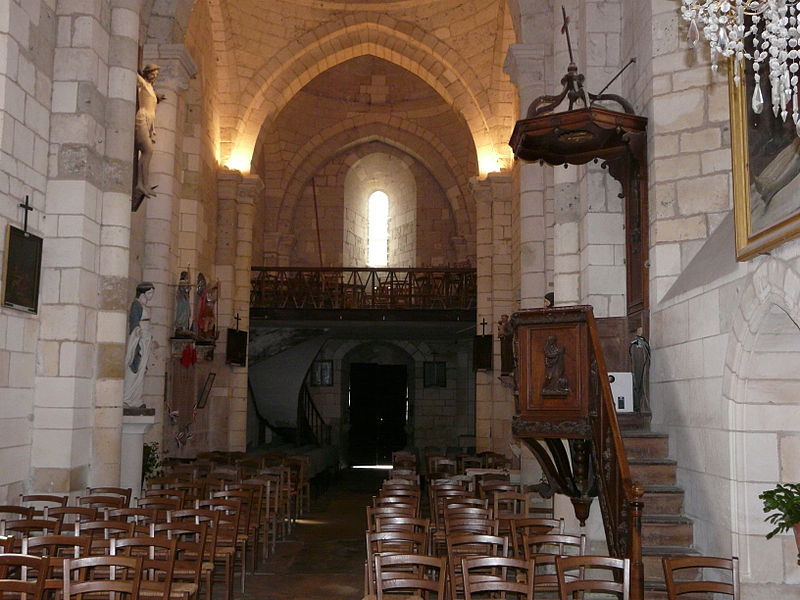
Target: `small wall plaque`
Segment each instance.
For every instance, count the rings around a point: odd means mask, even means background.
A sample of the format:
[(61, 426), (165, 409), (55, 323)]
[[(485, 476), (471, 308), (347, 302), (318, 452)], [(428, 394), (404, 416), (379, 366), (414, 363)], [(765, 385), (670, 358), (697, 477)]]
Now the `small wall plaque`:
[(43, 241), (41, 237), (26, 232), (9, 224), (7, 232), (3, 288), (3, 306), (12, 308), (36, 314), (38, 310), (38, 300), (40, 280)]

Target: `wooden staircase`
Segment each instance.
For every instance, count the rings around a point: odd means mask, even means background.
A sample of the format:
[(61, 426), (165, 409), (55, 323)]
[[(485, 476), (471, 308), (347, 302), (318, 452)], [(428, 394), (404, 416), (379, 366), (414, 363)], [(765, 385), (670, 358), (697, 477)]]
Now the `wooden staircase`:
[(669, 435), (650, 431), (650, 414), (618, 414), (618, 419), (631, 473), (632, 480), (640, 482), (644, 486), (642, 528), (642, 551), (645, 581), (645, 596), (647, 600), (660, 600), (666, 597), (661, 560), (662, 556), (677, 556), (697, 553), (693, 549), (693, 522), (683, 514), (684, 491), (676, 485), (676, 461), (668, 457), (669, 447)]

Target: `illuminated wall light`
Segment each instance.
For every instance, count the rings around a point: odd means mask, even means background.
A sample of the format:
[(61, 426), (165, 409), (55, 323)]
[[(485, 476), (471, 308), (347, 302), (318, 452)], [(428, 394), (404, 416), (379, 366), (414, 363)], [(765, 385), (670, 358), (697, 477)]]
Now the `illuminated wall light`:
[(249, 173), (251, 166), (251, 157), (249, 154), (237, 149), (231, 155), (225, 163), (225, 166), (229, 169), (239, 171), (242, 173)]

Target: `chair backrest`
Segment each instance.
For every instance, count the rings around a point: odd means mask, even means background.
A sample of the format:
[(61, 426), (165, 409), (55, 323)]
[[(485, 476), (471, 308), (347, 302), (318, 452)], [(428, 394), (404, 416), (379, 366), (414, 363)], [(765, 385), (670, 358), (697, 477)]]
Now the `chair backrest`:
[(493, 497), (496, 492), (519, 492), (519, 485), (511, 483), (506, 480), (481, 479), (478, 484), (479, 497), (484, 498), (488, 498), (491, 504), (493, 504)]
[(430, 530), (430, 522), (429, 518), (400, 516), (384, 516), (375, 518), (375, 532), (394, 531), (408, 531), (427, 534)]
[[(558, 578), (555, 566), (556, 556), (581, 556), (586, 554), (586, 538), (584, 534), (579, 535), (559, 534), (536, 534), (532, 535), (524, 534), (522, 544), (524, 559), (535, 561), (535, 590), (540, 591), (553, 591), (558, 589)], [(570, 573), (564, 577), (575, 577)]]
[(463, 583), (461, 573), (461, 560), (466, 557), (485, 556), (509, 557), (509, 551), (508, 537), (503, 536), (476, 534), (453, 534), (446, 537), (450, 591), (450, 598), (455, 599), (463, 596)]
[(56, 534), (60, 533), (61, 527), (61, 522), (55, 519), (31, 518), (26, 519), (4, 520), (0, 520), (0, 535), (6, 535), (12, 533), (20, 534), (26, 536)]
[(21, 599), (23, 596), (30, 600), (40, 600), (43, 594), (49, 563), (47, 558), (22, 554), (0, 554), (0, 597), (4, 598), (8, 595), (13, 595)]
[(375, 558), (375, 571), (377, 600), (388, 600), (399, 594), (404, 598), (411, 597), (423, 600), (444, 600), (445, 596), (446, 574), (446, 558), (412, 554), (401, 554), (391, 555), (377, 554)]
[(474, 534), (499, 535), (500, 529), (500, 521), (497, 519), (471, 518), (463, 518), (455, 517), (455, 518), (445, 518), (445, 535), (448, 536), (460, 534)]
[(574, 593), (596, 592), (615, 593), (620, 600), (630, 600), (630, 568), (629, 559), (603, 556), (586, 555), (584, 556), (556, 557), (556, 567), (560, 600), (571, 600)]
[(70, 497), (64, 495), (48, 494), (30, 494), (26, 495), (20, 494), (20, 504), (26, 505), (34, 510), (33, 516), (42, 515), (45, 508), (60, 506), (66, 506)]
[(533, 600), (534, 588), (534, 561), (529, 560), (493, 556), (489, 557), (464, 557), (461, 561), (461, 571), (463, 579), (464, 594), (465, 600), (471, 600), (475, 598), (494, 598), (498, 597), (521, 600)]
[[(728, 595), (734, 600), (740, 599), (738, 557), (729, 558), (698, 556), (688, 557), (664, 557), (662, 561), (668, 596), (669, 600), (679, 600), (682, 594), (703, 592)], [(695, 576), (697, 570), (701, 570), (700, 580), (693, 576), (690, 580), (681, 578), (679, 572), (683, 569), (692, 569)]]
[(523, 535), (556, 534), (560, 534), (564, 532), (564, 522), (563, 518), (558, 519), (546, 518), (525, 518), (523, 519), (516, 519), (510, 522), (511, 528), (511, 544), (515, 555), (519, 557), (524, 556), (523, 543)]
[(515, 491), (495, 491), (492, 495), (493, 505), (495, 517), (501, 519), (508, 519), (527, 518), (529, 515), (529, 498), (527, 493)]
[(136, 537), (111, 539), (110, 556), (120, 555), (125, 556), (138, 557), (142, 558), (142, 575), (146, 581), (143, 585), (150, 594), (160, 594), (163, 600), (169, 600), (170, 596), (177, 553), (178, 538), (140, 536)]
[(86, 495), (78, 498), (78, 504), (81, 506), (86, 506), (99, 509), (106, 508), (122, 508), (127, 506), (124, 496), (114, 495), (101, 495), (93, 494), (91, 495)]
[(390, 531), (386, 532), (366, 532), (367, 578), (367, 586), (368, 594), (376, 595), (375, 555), (380, 554), (427, 554), (428, 548), (428, 538), (426, 534), (403, 531)]
[(139, 525), (153, 523), (166, 520), (166, 515), (164, 511), (154, 508), (121, 508), (119, 509), (105, 509), (105, 516), (107, 520), (129, 521)]
[(197, 525), (205, 524), (207, 526), (204, 553), (206, 558), (213, 560), (216, 554), (217, 542), (220, 523), (222, 516), (222, 512), (211, 509), (185, 509), (169, 513), (170, 522), (180, 525), (193, 523)]
[(132, 493), (132, 488), (112, 487), (86, 487), (86, 496), (95, 495), (118, 496), (124, 499), (124, 506), (130, 506), (130, 504)]
[(77, 521), (84, 521), (95, 520), (99, 518), (98, 509), (91, 507), (69, 506), (44, 507), (44, 518), (53, 518), (58, 520), (63, 524), (61, 526), (74, 524)]
[(45, 592), (60, 591), (62, 584), (63, 562), (66, 560), (90, 556), (92, 539), (86, 536), (64, 535), (30, 536), (22, 540), (22, 553), (49, 558), (49, 571), (46, 575)]
[(7, 520), (29, 519), (35, 517), (35, 510), (33, 507), (29, 507), (18, 505), (0, 505), (0, 518)]
[(91, 594), (93, 598), (104, 596), (110, 598), (117, 598), (116, 594), (123, 594), (132, 600), (137, 600), (139, 596), (139, 589), (142, 576), (142, 557), (137, 557), (103, 555), (64, 561), (63, 592), (63, 599), (68, 600), (73, 597), (86, 593)]

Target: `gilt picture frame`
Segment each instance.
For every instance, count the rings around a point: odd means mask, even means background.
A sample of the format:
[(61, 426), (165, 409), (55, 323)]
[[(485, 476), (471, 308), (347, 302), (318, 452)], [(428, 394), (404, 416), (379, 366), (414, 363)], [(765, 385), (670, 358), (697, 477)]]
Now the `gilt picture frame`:
[[(752, 69), (744, 69), (731, 61), (729, 65), (729, 90), (736, 260), (746, 261), (765, 253), (800, 235), (800, 140), (790, 113), (785, 122), (773, 114), (766, 75), (762, 76), (761, 89), (764, 101), (763, 111), (758, 115), (751, 107), (755, 86)], [(737, 70), (740, 76), (740, 83), (736, 85), (733, 75)]]

